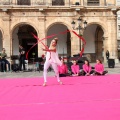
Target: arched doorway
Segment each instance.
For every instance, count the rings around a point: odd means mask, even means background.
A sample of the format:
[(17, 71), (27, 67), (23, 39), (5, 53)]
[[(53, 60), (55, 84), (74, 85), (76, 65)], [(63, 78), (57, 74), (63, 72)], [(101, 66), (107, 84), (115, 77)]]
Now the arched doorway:
[[(13, 39), (12, 44), (12, 51), (13, 55), (19, 55), (19, 45), (23, 46), (24, 50), (25, 48), (26, 53), (37, 41), (32, 35), (31, 33), (35, 33), (33, 34), (37, 35), (37, 33), (35, 29), (30, 25), (24, 24), (17, 26), (14, 30), (12, 34), (12, 41)], [(38, 45), (35, 46), (35, 47), (31, 49), (28, 55), (28, 60), (31, 60), (35, 58), (36, 60), (38, 57)]]
[(2, 46), (3, 48), (2, 44), (3, 46), (2, 39), (2, 32), (0, 30), (0, 53), (2, 50)]
[(96, 62), (94, 61), (98, 58), (102, 60), (103, 60), (104, 54), (103, 56), (104, 49), (103, 49), (104, 47), (103, 42), (103, 38), (104, 32), (101, 26), (97, 24), (91, 24), (90, 26), (89, 24), (83, 34), (83, 38), (84, 37), (86, 41), (85, 54), (90, 54), (91, 58), (91, 61), (94, 62)]
[[(70, 32), (65, 33), (67, 34), (63, 34), (56, 36), (58, 39), (58, 43), (57, 48), (59, 56), (63, 57), (67, 56), (65, 57), (71, 56), (71, 36)], [(68, 30), (68, 27), (60, 23), (57, 23), (49, 27), (48, 31), (47, 32), (47, 36), (54, 34), (61, 33), (59, 32), (64, 32)], [(53, 38), (47, 40), (47, 45), (49, 46), (51, 41)]]

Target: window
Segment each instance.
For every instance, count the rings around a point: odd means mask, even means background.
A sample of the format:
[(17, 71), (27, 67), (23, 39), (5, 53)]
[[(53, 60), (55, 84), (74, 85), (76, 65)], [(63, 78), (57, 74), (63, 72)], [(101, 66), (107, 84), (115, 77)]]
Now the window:
[(120, 5), (120, 0), (116, 0), (116, 5)]
[(88, 6), (99, 6), (99, 0), (88, 0), (87, 3)]
[(17, 0), (17, 4), (20, 5), (30, 5), (30, 0)]
[(118, 30), (120, 30), (120, 25), (118, 25)]
[(65, 3), (64, 0), (52, 0), (52, 5), (55, 6), (53, 5), (57, 6), (61, 6), (66, 4)]
[(0, 5), (10, 5), (10, 0), (3, 0), (5, 1), (0, 1)]

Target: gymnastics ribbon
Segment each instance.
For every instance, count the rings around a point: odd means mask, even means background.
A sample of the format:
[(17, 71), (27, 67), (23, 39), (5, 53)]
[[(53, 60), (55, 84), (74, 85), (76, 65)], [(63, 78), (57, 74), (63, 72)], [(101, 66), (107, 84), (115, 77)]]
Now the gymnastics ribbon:
[(83, 45), (81, 50), (80, 53), (80, 57), (82, 57), (82, 55), (84, 52), (84, 48), (86, 44), (86, 42), (84, 38), (76, 33), (75, 31), (72, 31), (75, 35), (79, 37), (81, 41), (82, 40), (83, 41)]
[[(53, 37), (63, 34), (67, 34), (66, 33), (71, 31), (67, 30), (67, 31), (61, 32), (60, 33), (51, 35), (44, 38), (40, 40), (37, 36), (32, 33), (30, 34), (32, 34), (34, 38), (38, 40), (28, 51), (26, 54), (26, 59), (28, 59), (28, 54), (32, 48), (36, 46), (40, 41), (42, 45), (47, 49), (50, 49), (41, 41), (46, 40), (50, 38), (54, 38)], [(82, 50), (80, 52), (80, 56), (81, 58), (84, 51), (84, 47), (86, 44), (86, 42), (84, 38), (76, 33), (75, 31), (72, 31), (74, 34), (80, 38), (80, 40), (82, 40), (84, 44), (83, 43)]]
[[(26, 55), (26, 59), (28, 59), (28, 55), (31, 49), (37, 45), (38, 43), (43, 41), (44, 40), (48, 40), (46, 39), (52, 38), (58, 35), (62, 34), (66, 34), (68, 31), (69, 33), (68, 29), (67, 31), (61, 32), (60, 33), (51, 35), (44, 38), (40, 40), (37, 36), (32, 33), (33, 37), (39, 41), (37, 42), (27, 51)], [(45, 45), (43, 44), (45, 43), (41, 43), (46, 47), (44, 48), (48, 47)]]

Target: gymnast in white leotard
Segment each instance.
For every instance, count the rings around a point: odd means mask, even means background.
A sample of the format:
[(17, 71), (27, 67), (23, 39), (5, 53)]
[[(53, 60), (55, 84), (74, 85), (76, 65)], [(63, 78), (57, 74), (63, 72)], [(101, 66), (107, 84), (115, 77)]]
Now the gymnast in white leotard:
[(47, 71), (50, 65), (52, 65), (52, 69), (53, 68), (57, 78), (57, 81), (61, 84), (63, 83), (60, 81), (58, 69), (58, 65), (62, 65), (61, 61), (59, 59), (58, 54), (56, 50), (56, 49), (58, 38), (54, 38), (51, 42), (49, 49), (45, 48), (44, 50), (43, 48), (43, 51), (47, 51), (45, 64), (44, 65), (44, 73), (43, 71), (44, 81), (43, 86), (46, 86), (47, 80)]

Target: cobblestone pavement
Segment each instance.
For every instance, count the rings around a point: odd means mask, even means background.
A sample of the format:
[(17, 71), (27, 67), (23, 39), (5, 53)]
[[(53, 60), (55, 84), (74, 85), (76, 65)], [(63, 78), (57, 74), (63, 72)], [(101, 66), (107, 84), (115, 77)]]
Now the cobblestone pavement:
[[(5, 72), (0, 72), (0, 78), (16, 78), (25, 77), (23, 78), (30, 77), (43, 77), (43, 71), (38, 72), (40, 71), (38, 71), (34, 72), (36, 71), (32, 71), (30, 72), (7, 72), (3, 73)], [(108, 68), (108, 66), (107, 64), (103, 65), (105, 66), (105, 70), (108, 70), (109, 73), (107, 74), (120, 74), (120, 63), (119, 63), (115, 65), (115, 68)], [(48, 72), (48, 76), (54, 76), (54, 72), (52, 71), (50, 72)], [(93, 63), (90, 65), (94, 66), (94, 63)]]

